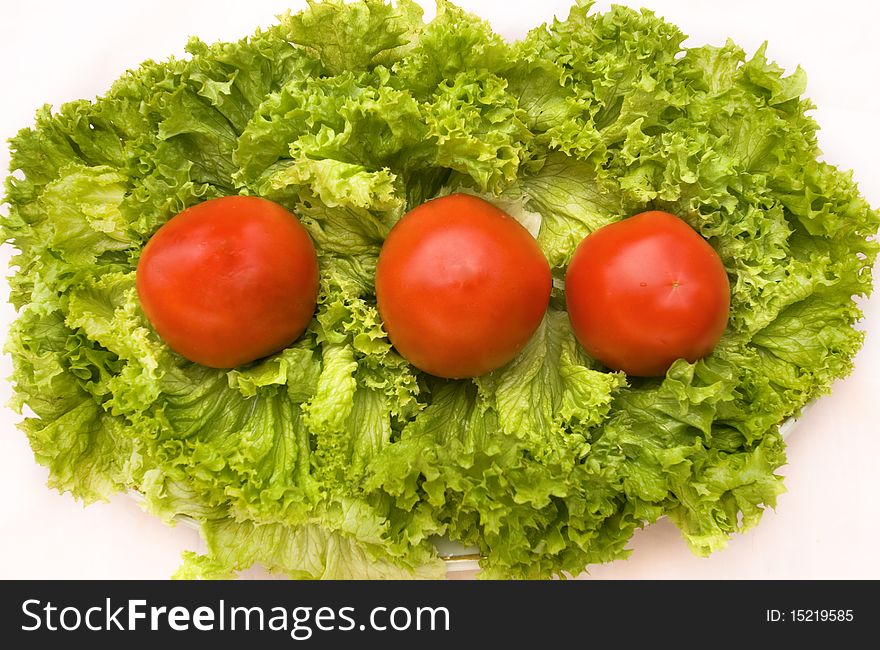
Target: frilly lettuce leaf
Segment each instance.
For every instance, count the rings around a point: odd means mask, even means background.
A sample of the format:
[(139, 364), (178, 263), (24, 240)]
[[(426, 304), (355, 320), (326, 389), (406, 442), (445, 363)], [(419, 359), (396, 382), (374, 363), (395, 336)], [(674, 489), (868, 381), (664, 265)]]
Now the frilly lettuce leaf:
[(249, 522), (237, 523), (226, 519), (206, 525), (202, 530), (209, 549), (206, 555), (185, 554), (185, 562), (174, 577), (185, 579), (224, 579), (234, 576), (234, 571), (248, 568), (256, 563), (298, 579), (435, 579), (443, 577), (445, 570), (442, 562), (435, 558), (413, 567), (401, 567), (369, 546), (362, 544), (344, 534), (330, 532), (320, 526), (308, 524), (294, 528), (275, 525), (255, 525)]
[(281, 27), (286, 40), (316, 52), (322, 65), (330, 76), (342, 74), (349, 71), (360, 71), (368, 69), (383, 60), (383, 54), (388, 55), (410, 43), (412, 39), (422, 26), (422, 8), (410, 0), (399, 0), (392, 5), (381, 0), (364, 0), (348, 4), (341, 0), (331, 0), (316, 2), (309, 0), (310, 10), (297, 14), (283, 16)]

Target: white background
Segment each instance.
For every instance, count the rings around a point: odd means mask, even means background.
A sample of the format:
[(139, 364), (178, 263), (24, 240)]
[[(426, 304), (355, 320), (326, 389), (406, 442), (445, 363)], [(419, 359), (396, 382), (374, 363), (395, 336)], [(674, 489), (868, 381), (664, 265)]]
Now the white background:
[[(634, 536), (631, 559), (591, 569), (595, 578), (880, 578), (880, 470), (880, 428), (876, 406), (880, 391), (880, 298), (865, 302), (867, 341), (852, 376), (836, 385), (832, 395), (821, 400), (803, 419), (789, 440), (789, 464), (784, 469), (788, 491), (757, 529), (734, 539), (728, 549), (706, 560), (692, 557), (673, 526), (664, 521)], [(305, 5), (297, 0), (153, 0), (149, 2), (0, 2), (0, 135), (4, 140), (31, 123), (35, 108), (46, 102), (56, 106), (66, 101), (100, 94), (125, 70), (145, 61), (180, 54), (189, 34), (207, 41), (237, 39), (273, 22), (276, 14)], [(791, 71), (800, 63), (809, 74), (808, 94), (820, 108), (814, 114), (823, 128), (820, 141), (827, 160), (854, 172), (873, 206), (880, 206), (880, 84), (876, 67), (880, 59), (880, 4), (854, 0), (833, 2), (745, 0), (734, 2), (700, 2), (696, 0), (624, 0), (619, 4), (650, 7), (692, 36), (688, 44), (722, 44), (728, 35), (751, 53), (765, 40), (770, 41), (769, 56)], [(68, 495), (60, 495), (46, 488), (46, 471), (35, 463), (24, 435), (15, 428), (16, 415), (4, 407), (0, 419), (0, 578), (166, 578), (177, 568), (181, 550), (203, 549), (197, 533), (184, 527), (168, 528), (124, 496), (85, 509)], [(567, 15), (569, 0), (460, 0), (460, 4), (489, 20), (502, 35), (515, 39), (542, 22)], [(6, 286), (0, 298), (0, 337), (4, 338), (13, 313), (6, 303)], [(7, 382), (0, 379), (0, 402), (5, 403), (12, 392)], [(11, 373), (9, 358), (0, 359), (0, 377)], [(8, 152), (2, 146), (0, 170), (8, 166)], [(4, 245), (0, 268), (5, 268), (10, 252)]]

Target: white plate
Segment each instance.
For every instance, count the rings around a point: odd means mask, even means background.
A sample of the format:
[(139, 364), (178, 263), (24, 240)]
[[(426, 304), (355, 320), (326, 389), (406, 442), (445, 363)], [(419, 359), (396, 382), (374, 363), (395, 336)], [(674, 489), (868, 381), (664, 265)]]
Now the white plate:
[[(880, 578), (880, 518), (871, 516), (880, 485), (875, 459), (880, 457), (880, 428), (873, 403), (880, 390), (880, 295), (865, 302), (867, 340), (852, 377), (838, 384), (798, 431), (785, 472), (789, 493), (769, 521), (710, 560), (692, 557), (668, 520), (634, 539), (631, 559), (593, 569), (594, 577), (622, 579), (803, 579)], [(180, 54), (188, 36), (197, 34), (207, 41), (239, 39), (258, 25), (271, 25), (275, 14), (301, 8), (305, 0), (256, 0), (233, 4), (202, 0), (125, 3), (97, 0), (80, 3), (0, 2), (0, 51), (13, 91), (0, 108), (0, 139), (6, 140), (31, 121), (36, 106), (93, 96), (106, 90), (125, 68), (175, 52)], [(666, 17), (692, 36), (687, 45), (722, 44), (729, 35), (751, 54), (765, 39), (770, 41), (769, 56), (791, 71), (800, 63), (809, 74), (809, 97), (820, 107), (813, 114), (822, 127), (819, 144), (829, 162), (851, 168), (872, 205), (880, 206), (880, 132), (876, 120), (880, 104), (880, 85), (869, 82), (874, 61), (880, 60), (880, 5), (859, 0), (816, 1), (782, 0), (744, 0), (738, 3), (701, 3), (690, 0), (617, 0), (637, 9), (643, 5)], [(46, 469), (36, 465), (26, 438), (14, 428), (19, 419), (10, 409), (1, 409), (0, 420), (0, 518), (10, 533), (0, 537), (1, 579), (120, 578), (166, 579), (177, 567), (181, 550), (194, 548), (194, 533), (188, 528), (171, 532), (155, 517), (146, 517), (125, 497), (81, 509), (72, 498), (46, 489)], [(557, 14), (563, 15), (574, 0), (461, 0), (462, 4), (486, 17), (507, 36), (514, 37)], [(3, 339), (15, 314), (3, 298), (0, 331)], [(0, 380), (0, 403), (12, 395), (8, 382)], [(8, 355), (0, 355), (3, 378), (12, 373)], [(0, 169), (8, 165), (8, 151), (0, 146)], [(3, 264), (4, 268), (11, 250), (2, 246)], [(599, 0), (599, 10), (606, 10), (612, 0)], [(418, 0), (432, 12), (433, 0)]]

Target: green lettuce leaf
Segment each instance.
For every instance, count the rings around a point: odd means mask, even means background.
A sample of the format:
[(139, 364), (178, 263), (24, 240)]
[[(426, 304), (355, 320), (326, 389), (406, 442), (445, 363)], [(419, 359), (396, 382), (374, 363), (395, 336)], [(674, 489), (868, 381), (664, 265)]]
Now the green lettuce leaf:
[(256, 526), (250, 523), (238, 523), (222, 520), (204, 527), (203, 531), (208, 547), (208, 554), (200, 556), (189, 553), (185, 557), (185, 563), (174, 577), (186, 579), (205, 578), (223, 579), (233, 576), (235, 570), (245, 569), (257, 563), (273, 571), (277, 571), (298, 579), (437, 579), (443, 577), (445, 569), (439, 560), (410, 568), (403, 568), (369, 548), (358, 544), (344, 534), (332, 533), (318, 526), (309, 525), (293, 528), (271, 525)]
[(288, 41), (317, 52), (321, 64), (331, 76), (347, 72), (364, 70), (380, 62), (386, 63), (390, 55), (409, 43), (422, 24), (422, 8), (410, 0), (399, 0), (393, 5), (382, 0), (361, 0), (347, 4), (341, 0), (328, 0), (320, 3), (309, 1), (310, 9), (297, 15), (287, 15), (282, 20), (282, 28)]

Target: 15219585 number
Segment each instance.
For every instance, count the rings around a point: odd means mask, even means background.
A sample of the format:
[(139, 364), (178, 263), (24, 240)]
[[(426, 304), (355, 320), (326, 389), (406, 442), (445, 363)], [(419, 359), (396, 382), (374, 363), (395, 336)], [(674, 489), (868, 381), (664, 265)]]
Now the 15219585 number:
[(854, 610), (850, 609), (793, 609), (789, 610), (767, 609), (765, 613), (767, 622), (852, 622), (854, 619)]

